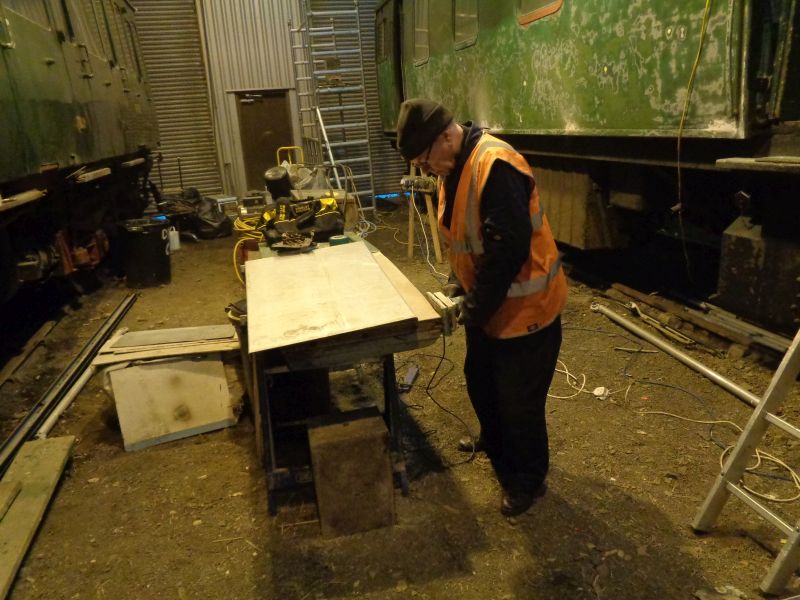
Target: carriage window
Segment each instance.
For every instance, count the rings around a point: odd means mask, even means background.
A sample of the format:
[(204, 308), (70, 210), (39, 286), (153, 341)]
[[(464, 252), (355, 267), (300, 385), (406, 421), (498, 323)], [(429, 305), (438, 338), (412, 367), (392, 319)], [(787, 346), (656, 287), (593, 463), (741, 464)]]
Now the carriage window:
[(138, 42), (138, 38), (135, 25), (129, 21), (127, 23), (128, 37), (137, 73), (140, 80), (144, 79), (144, 74), (142, 66), (141, 51)]
[(453, 4), (454, 26), (454, 45), (458, 49), (474, 44), (477, 38), (478, 28), (477, 0), (454, 0)]
[(44, 0), (5, 0), (4, 4), (6, 8), (19, 14), (31, 21), (46, 28), (50, 28), (50, 24), (47, 11)]
[(99, 6), (99, 0), (81, 0), (87, 25), (87, 29), (94, 41), (97, 53), (101, 56), (108, 59), (113, 56), (108, 38), (108, 33), (105, 22), (105, 18), (102, 11), (102, 6)]
[(104, 39), (108, 42), (108, 48), (111, 54), (107, 54), (113, 66), (119, 64), (121, 58), (118, 56), (119, 50), (115, 30), (112, 26), (113, 22), (113, 7), (109, 4), (111, 0), (94, 0), (95, 13), (98, 18), (98, 24), (101, 30), (105, 35)]
[(518, 20), (520, 24), (525, 25), (556, 12), (561, 8), (564, 0), (519, 0), (519, 15)]
[(429, 57), (429, 33), (428, 10), (428, 0), (415, 0), (414, 5), (414, 61), (415, 65), (420, 65), (426, 63)]
[(112, 1), (108, 7), (107, 15), (112, 37), (116, 42), (114, 49), (118, 65), (126, 67), (130, 72), (135, 66), (135, 62), (133, 58), (133, 51), (130, 44), (130, 40), (127, 36), (126, 27), (126, 22), (123, 9), (117, 3)]
[(68, 36), (71, 42), (78, 44), (84, 45), (88, 51), (97, 56), (104, 56), (102, 44), (97, 32), (94, 16), (91, 11), (91, 7), (87, 7), (85, 2), (79, 2), (75, 0), (62, 0), (61, 5), (66, 21), (66, 28)]

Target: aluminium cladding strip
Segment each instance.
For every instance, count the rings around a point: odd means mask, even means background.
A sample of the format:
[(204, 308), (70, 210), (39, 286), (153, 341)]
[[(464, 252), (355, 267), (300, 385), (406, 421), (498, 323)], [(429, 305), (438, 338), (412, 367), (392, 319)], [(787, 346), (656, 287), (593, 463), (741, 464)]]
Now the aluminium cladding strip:
[(129, 294), (117, 307), (89, 341), (47, 390), (0, 448), (0, 475), (6, 471), (12, 459), (24, 442), (32, 438), (35, 432), (47, 418), (54, 408), (91, 364), (95, 356), (136, 300), (138, 294)]

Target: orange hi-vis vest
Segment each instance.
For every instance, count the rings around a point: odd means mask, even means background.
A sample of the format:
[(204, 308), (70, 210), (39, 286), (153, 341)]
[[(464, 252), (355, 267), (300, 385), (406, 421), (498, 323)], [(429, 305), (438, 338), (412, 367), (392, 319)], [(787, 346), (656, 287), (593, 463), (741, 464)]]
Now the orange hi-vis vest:
[(528, 258), (510, 286), (505, 300), (483, 328), (489, 336), (497, 338), (510, 338), (529, 334), (542, 328), (554, 321), (564, 308), (567, 295), (567, 285), (556, 245), (547, 219), (539, 203), (539, 197), (531, 169), (526, 160), (508, 144), (488, 134), (483, 134), (473, 149), (464, 166), (456, 189), (450, 227), (444, 227), (443, 218), (446, 199), (443, 178), (439, 180), (439, 229), (448, 246), (450, 265), (465, 290), (469, 293), (475, 284), (475, 273), (484, 252), (480, 216), (480, 205), (482, 193), (495, 159), (507, 162), (531, 180), (529, 211), (533, 231)]

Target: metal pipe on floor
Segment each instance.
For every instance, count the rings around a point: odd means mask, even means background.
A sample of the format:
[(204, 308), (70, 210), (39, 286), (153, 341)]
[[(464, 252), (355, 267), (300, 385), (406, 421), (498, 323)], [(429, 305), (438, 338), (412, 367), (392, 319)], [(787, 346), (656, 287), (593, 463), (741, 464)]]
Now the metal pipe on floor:
[(10, 464), (12, 459), (23, 443), (32, 437), (32, 433), (46, 420), (52, 410), (68, 392), (91, 364), (96, 354), (134, 303), (137, 297), (136, 293), (127, 295), (87, 343), (83, 346), (78, 354), (50, 386), (9, 437), (5, 440), (0, 448), (0, 474), (4, 473)]
[(590, 307), (592, 311), (601, 313), (619, 325), (650, 343), (706, 377), (753, 408), (759, 404), (760, 398), (680, 350), (649, 332), (641, 328), (607, 307), (598, 303), (592, 303)]
[(82, 374), (78, 380), (70, 387), (66, 394), (58, 403), (41, 426), (37, 430), (35, 436), (38, 439), (46, 438), (49, 433), (61, 416), (71, 404), (74, 400), (97, 371), (97, 367), (90, 365)]

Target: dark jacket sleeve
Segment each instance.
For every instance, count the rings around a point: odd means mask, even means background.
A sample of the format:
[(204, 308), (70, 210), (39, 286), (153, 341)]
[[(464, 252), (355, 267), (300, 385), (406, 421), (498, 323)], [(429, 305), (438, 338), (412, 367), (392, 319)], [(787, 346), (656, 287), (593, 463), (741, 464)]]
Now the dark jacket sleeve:
[(475, 286), (464, 299), (462, 320), (468, 326), (483, 326), (498, 309), (506, 297), (509, 287), (529, 256), (530, 250), (530, 240), (533, 232), (529, 214), (530, 180), (505, 161), (497, 160), (492, 166), (487, 182), (482, 193), (480, 217), (484, 251), (477, 264)]

